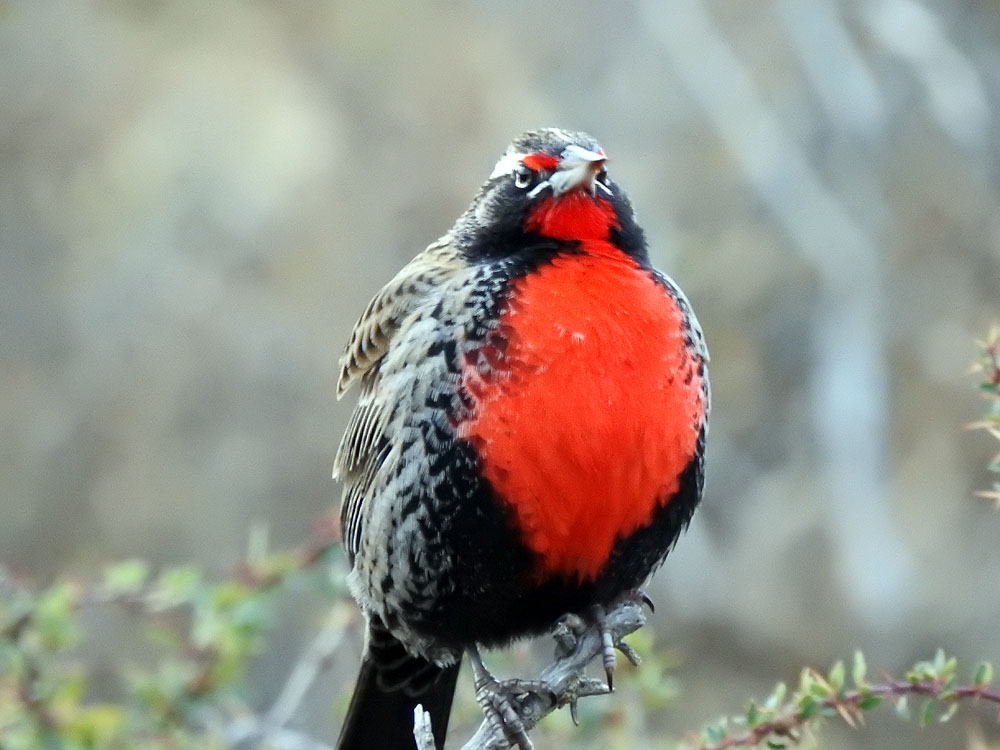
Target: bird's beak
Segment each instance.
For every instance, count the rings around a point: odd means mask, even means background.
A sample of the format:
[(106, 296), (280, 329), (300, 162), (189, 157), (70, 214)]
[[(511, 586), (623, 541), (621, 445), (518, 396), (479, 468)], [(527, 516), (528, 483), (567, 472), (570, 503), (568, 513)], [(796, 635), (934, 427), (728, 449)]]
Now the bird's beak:
[(569, 145), (563, 151), (555, 171), (550, 177), (548, 181), (552, 187), (554, 195), (558, 196), (578, 189), (585, 190), (594, 195), (596, 178), (606, 161), (606, 157), (603, 152), (590, 151), (576, 145)]

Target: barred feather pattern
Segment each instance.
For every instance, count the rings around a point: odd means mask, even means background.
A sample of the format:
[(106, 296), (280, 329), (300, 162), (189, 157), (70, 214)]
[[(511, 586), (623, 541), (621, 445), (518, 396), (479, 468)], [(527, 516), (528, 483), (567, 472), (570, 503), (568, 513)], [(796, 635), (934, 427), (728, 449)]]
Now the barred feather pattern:
[(347, 584), (369, 618), (374, 616), (414, 652), (442, 665), (453, 663), (461, 654), (413, 632), (399, 616), (400, 610), (448, 591), (433, 591), (434, 587), (447, 586), (449, 560), (445, 554), (428, 560), (436, 545), (426, 537), (437, 532), (428, 517), (434, 511), (422, 505), (413, 506), (413, 498), (435, 496), (434, 484), (448, 479), (427, 470), (441, 450), (441, 434), (452, 432), (448, 420), (462, 412), (457, 373), (462, 358), (479, 347), (487, 330), (481, 322), (488, 319), (506, 280), (495, 266), (465, 263), (447, 235), (419, 254), (376, 295), (359, 320), (341, 362), (338, 393), (343, 394), (359, 380), (361, 393), (335, 458), (333, 475), (344, 482), (341, 516), (345, 547), (354, 565)]

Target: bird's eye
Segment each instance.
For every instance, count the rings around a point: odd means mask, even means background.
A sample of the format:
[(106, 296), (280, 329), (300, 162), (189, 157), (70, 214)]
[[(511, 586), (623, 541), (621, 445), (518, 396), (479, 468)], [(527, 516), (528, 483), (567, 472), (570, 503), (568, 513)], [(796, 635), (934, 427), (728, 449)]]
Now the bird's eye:
[(533, 170), (524, 165), (520, 165), (514, 169), (514, 183), (517, 188), (522, 189), (527, 189), (534, 185), (537, 181), (537, 173)]
[(597, 175), (596, 174), (596, 179), (602, 183), (607, 183), (608, 175), (606, 166), (602, 165)]

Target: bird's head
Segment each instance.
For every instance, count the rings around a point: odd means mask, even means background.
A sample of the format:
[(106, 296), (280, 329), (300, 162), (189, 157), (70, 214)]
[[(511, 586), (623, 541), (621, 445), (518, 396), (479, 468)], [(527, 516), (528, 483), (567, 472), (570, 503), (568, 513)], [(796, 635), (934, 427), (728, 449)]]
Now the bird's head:
[[(462, 235), (475, 237), (484, 255), (496, 255), (518, 235), (564, 241), (614, 240), (622, 231), (637, 232), (631, 206), (623, 191), (611, 179), (606, 168), (607, 156), (595, 139), (584, 133), (548, 128), (525, 132), (510, 144), (456, 228)], [(640, 232), (636, 239), (639, 246), (643, 245)], [(462, 230), (472, 230), (471, 236)]]

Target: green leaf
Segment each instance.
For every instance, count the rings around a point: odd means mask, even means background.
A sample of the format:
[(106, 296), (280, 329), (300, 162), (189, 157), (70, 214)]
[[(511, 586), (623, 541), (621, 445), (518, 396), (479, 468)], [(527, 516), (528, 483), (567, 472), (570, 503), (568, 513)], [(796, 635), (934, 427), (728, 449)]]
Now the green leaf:
[(843, 660), (838, 660), (831, 669), (828, 676), (828, 680), (830, 684), (838, 694), (843, 690), (845, 679), (845, 666)]
[(55, 650), (71, 647), (78, 641), (77, 627), (73, 617), (73, 607), (75, 603), (74, 588), (69, 584), (64, 582), (56, 584), (41, 594), (36, 602), (33, 621), (43, 647)]
[(165, 609), (191, 602), (202, 590), (202, 572), (194, 566), (181, 566), (164, 570), (160, 575), (155, 586), (155, 597), (158, 601), (159, 607)]
[(821, 683), (815, 681), (810, 688), (810, 694), (814, 697), (820, 699), (826, 699), (832, 696), (829, 688)]
[(138, 592), (145, 583), (149, 574), (149, 566), (145, 561), (138, 559), (129, 559), (106, 567), (104, 573), (104, 587), (112, 594), (122, 594)]
[(861, 710), (869, 710), (878, 707), (882, 702), (882, 698), (874, 695), (868, 695), (859, 699), (858, 706)]
[(929, 699), (922, 704), (918, 717), (918, 724), (923, 727), (930, 723), (933, 720), (937, 705), (936, 701)]
[(982, 662), (977, 667), (973, 681), (976, 686), (989, 686), (993, 680), (993, 666), (988, 662)]
[(809, 695), (804, 695), (799, 703), (799, 707), (798, 718), (804, 721), (813, 717), (821, 706), (822, 704)]
[(126, 720), (125, 714), (120, 707), (109, 704), (97, 704), (83, 708), (74, 715), (72, 720), (63, 727), (63, 734), (74, 743), (70, 747), (91, 748), (107, 748), (119, 744)]
[(815, 680), (811, 670), (805, 667), (801, 672), (796, 696), (810, 694)]
[(705, 730), (705, 735), (710, 743), (717, 743), (722, 741), (727, 737), (727, 732), (725, 720), (721, 720), (715, 724), (709, 725)]
[(939, 674), (943, 668), (946, 662), (946, 658), (944, 650), (942, 648), (938, 648), (935, 653), (933, 664), (934, 671)]
[(943, 651), (939, 649), (938, 653), (939, 663), (936, 661), (937, 670), (939, 678), (950, 679), (954, 681), (957, 669), (957, 661), (956, 657), (946, 657)]
[(905, 675), (907, 681), (914, 684), (927, 680), (935, 680), (937, 677), (937, 670), (932, 662), (922, 661), (915, 664)]
[(938, 719), (939, 722), (944, 723), (949, 721), (954, 716), (957, 711), (959, 706), (958, 702), (952, 702), (942, 714)]
[(908, 704), (908, 700), (906, 696), (900, 696), (895, 703), (895, 713), (901, 718), (905, 720), (910, 720), (911, 716)]
[(860, 650), (855, 651), (852, 669), (852, 679), (855, 685), (860, 688), (866, 686), (866, 677), (867, 667), (864, 655)]
[(781, 682), (776, 685), (775, 689), (772, 693), (766, 700), (764, 704), (765, 709), (772, 712), (777, 710), (783, 704), (787, 691), (787, 685), (783, 682)]
[(937, 696), (937, 700), (942, 701), (946, 701), (954, 698), (954, 690), (957, 684), (957, 679), (955, 675), (952, 675), (945, 680), (946, 681), (942, 684), (941, 691)]

